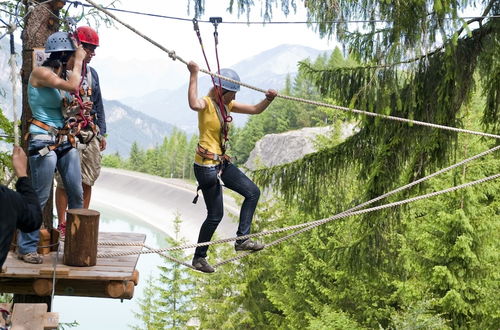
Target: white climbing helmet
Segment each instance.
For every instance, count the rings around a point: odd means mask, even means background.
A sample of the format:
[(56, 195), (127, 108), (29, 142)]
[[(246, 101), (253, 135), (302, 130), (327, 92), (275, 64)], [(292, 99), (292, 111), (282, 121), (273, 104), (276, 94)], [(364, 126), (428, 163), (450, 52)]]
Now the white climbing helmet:
[[(240, 85), (236, 83), (232, 82), (222, 79), (220, 79), (220, 86), (224, 89), (229, 91), (238, 92), (240, 89)], [(227, 77), (239, 82), (240, 78), (238, 74), (234, 70), (226, 68), (220, 70), (220, 75), (223, 76)], [(215, 81), (218, 86), (219, 84), (219, 78), (215, 76)]]
[(61, 52), (64, 51), (70, 52), (74, 52), (76, 49), (72, 41), (68, 32), (56, 32), (49, 36), (46, 42), (45, 49), (45, 53)]

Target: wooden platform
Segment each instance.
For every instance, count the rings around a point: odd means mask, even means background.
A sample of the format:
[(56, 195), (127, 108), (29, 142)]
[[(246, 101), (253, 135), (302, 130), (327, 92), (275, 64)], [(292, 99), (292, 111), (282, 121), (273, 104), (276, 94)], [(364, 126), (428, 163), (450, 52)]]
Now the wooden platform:
[[(139, 255), (134, 255), (109, 258), (98, 258), (96, 266), (88, 267), (79, 267), (67, 266), (63, 264), (63, 245), (60, 249), (55, 268), (56, 276), (55, 295), (76, 296), (103, 297), (126, 299), (131, 299), (133, 295), (133, 287), (138, 283), (138, 273), (135, 269)], [(3, 270), (0, 274), (0, 292), (46, 296), (51, 294), (54, 269), (57, 252), (52, 252), (44, 256), (44, 262), (40, 264), (29, 264), (17, 259), (16, 255), (10, 252), (4, 265)], [(121, 233), (99, 232), (99, 241), (124, 242), (131, 242), (144, 243), (146, 234), (130, 233)], [(141, 246), (98, 246), (98, 254), (134, 250), (141, 251)]]
[[(47, 312), (47, 304), (41, 303), (34, 304), (16, 303), (12, 309), (12, 304), (0, 304), (0, 308), (3, 308), (11, 313), (10, 322), (10, 330), (42, 330), (57, 329), (59, 324), (59, 317), (58, 313), (51, 312)], [(7, 327), (5, 320), (0, 317), (0, 327)]]

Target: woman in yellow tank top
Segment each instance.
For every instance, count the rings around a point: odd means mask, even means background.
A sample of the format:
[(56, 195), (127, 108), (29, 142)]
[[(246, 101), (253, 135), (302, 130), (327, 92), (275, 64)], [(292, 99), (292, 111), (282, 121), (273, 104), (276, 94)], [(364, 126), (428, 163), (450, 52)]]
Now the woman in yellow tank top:
[[(220, 98), (225, 108), (219, 110), (219, 98), (218, 91), (215, 87), (210, 90), (209, 95), (198, 99), (198, 78), (199, 66), (191, 61), (188, 65), (190, 76), (188, 92), (188, 99), (190, 108), (198, 113), (199, 141), (195, 157), (194, 172), (203, 195), (207, 210), (207, 216), (200, 230), (198, 243), (210, 241), (223, 216), (223, 207), (222, 188), (219, 180), (219, 176), (226, 187), (245, 197), (240, 213), (237, 236), (249, 235), (252, 220), (260, 195), (260, 190), (246, 175), (230, 162), (229, 158), (224, 152), (224, 145), (226, 134), (224, 130), (226, 124), (225, 117), (229, 116), (231, 112), (246, 114), (260, 114), (267, 108), (277, 95), (276, 91), (271, 89), (267, 91), (265, 99), (254, 105), (240, 103), (235, 101), (235, 96), (240, 88), (239, 84), (224, 80), (215, 79), (221, 94)], [(199, 271), (210, 273), (215, 269), (206, 261), (208, 246), (196, 248), (192, 264)], [(235, 241), (235, 251), (251, 250), (256, 251), (265, 248), (262, 243), (247, 239)], [(221, 75), (240, 82), (239, 77), (236, 72), (230, 69), (221, 69)]]

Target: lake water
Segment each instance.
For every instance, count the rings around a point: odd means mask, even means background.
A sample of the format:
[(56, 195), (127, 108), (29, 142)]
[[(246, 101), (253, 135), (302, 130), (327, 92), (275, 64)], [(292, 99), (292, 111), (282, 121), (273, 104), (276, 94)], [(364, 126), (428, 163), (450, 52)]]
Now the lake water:
[[(146, 281), (150, 274), (157, 275), (159, 272), (157, 266), (161, 265), (163, 261), (157, 254), (144, 254), (139, 257), (137, 268), (140, 274), (138, 284), (135, 288), (133, 299), (120, 301), (119, 299), (55, 296), (52, 310), (59, 313), (60, 322), (70, 322), (77, 321), (80, 325), (70, 329), (104, 329), (108, 330), (115, 329), (130, 329), (129, 325), (137, 324), (133, 311), (139, 312), (139, 308), (137, 304), (138, 298), (143, 296), (143, 291)], [(123, 211), (93, 202), (91, 208), (97, 210), (101, 213), (99, 228), (100, 232), (127, 232), (142, 233), (146, 234), (146, 244), (149, 246), (163, 248), (167, 246), (166, 241), (166, 234), (144, 222), (138, 220), (132, 217)]]

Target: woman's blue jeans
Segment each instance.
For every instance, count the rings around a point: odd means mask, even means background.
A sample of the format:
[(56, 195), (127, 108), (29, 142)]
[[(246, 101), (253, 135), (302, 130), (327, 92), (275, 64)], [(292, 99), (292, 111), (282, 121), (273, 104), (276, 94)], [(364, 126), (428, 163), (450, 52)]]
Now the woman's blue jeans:
[[(198, 240), (198, 243), (210, 241), (218, 225), (222, 219), (224, 213), (222, 188), (219, 182), (217, 175), (220, 169), (220, 166), (207, 167), (194, 164), (194, 170), (195, 176), (202, 191), (207, 210), (207, 216), (201, 227)], [(226, 187), (240, 194), (245, 198), (241, 208), (237, 236), (249, 235), (253, 216), (260, 196), (260, 190), (246, 175), (235, 166), (231, 164), (227, 164), (222, 173), (221, 179)], [(206, 257), (208, 246), (197, 247), (195, 251), (195, 257)]]
[[(41, 208), (43, 209), (49, 197), (53, 184), (53, 179), (56, 168), (61, 175), (68, 197), (68, 204), (69, 208), (83, 208), (83, 194), (79, 153), (66, 141), (57, 149), (65, 151), (58, 156), (54, 150), (43, 156), (36, 151), (46, 146), (54, 144), (54, 141), (48, 140), (30, 140), (28, 151), (30, 155), (29, 160), (30, 170), (33, 187), (38, 196)], [(18, 232), (18, 250), (20, 254), (24, 254), (36, 252), (39, 239), (39, 230), (28, 233)]]

